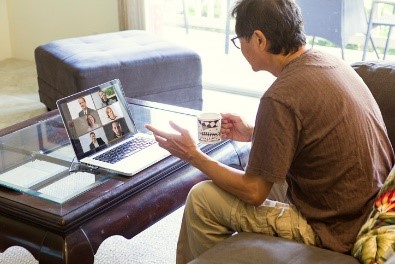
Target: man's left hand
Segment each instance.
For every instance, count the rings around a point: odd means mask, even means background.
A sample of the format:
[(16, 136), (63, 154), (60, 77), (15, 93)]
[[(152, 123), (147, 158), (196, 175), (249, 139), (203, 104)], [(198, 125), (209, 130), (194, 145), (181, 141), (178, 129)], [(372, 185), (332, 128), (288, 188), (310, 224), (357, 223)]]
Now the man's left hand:
[(160, 130), (149, 124), (144, 126), (153, 133), (156, 140), (160, 146), (168, 151), (173, 155), (182, 159), (189, 162), (193, 157), (195, 152), (200, 150), (195, 141), (188, 130), (181, 127), (174, 123), (175, 122), (170, 121), (169, 123), (172, 128), (179, 133), (171, 133)]

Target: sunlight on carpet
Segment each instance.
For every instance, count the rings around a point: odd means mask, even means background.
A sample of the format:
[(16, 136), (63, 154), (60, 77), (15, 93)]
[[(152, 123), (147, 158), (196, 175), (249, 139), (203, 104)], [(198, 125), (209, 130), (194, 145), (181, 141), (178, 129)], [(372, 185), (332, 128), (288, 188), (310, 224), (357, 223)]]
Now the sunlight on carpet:
[[(27, 97), (26, 98), (10, 95), (5, 94), (0, 91), (0, 103), (2, 107), (2, 111), (0, 113), (0, 129), (4, 128), (9, 126), (31, 118), (47, 112), (45, 105), (44, 105), (37, 100), (33, 100)], [(37, 95), (31, 94), (33, 98)]]
[(0, 105), (2, 106), (2, 110), (0, 114), (0, 129), (20, 122), (31, 118), (41, 114), (47, 112), (46, 106), (39, 101), (38, 90), (38, 86), (36, 78), (36, 70), (34, 62), (14, 59), (8, 59), (6, 60), (0, 61)]

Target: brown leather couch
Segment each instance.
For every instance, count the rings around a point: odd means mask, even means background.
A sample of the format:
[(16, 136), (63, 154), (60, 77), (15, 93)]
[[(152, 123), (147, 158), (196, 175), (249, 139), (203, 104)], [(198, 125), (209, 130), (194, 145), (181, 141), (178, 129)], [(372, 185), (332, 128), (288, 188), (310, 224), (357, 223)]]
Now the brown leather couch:
[[(316, 247), (308, 246), (297, 242), (275, 237), (266, 236), (260, 234), (240, 233), (220, 243), (209, 250), (190, 263), (196, 264), (231, 263), (235, 263), (239, 264), (246, 263), (285, 264), (291, 263), (296, 264), (320, 263), (337, 264), (356, 264), (360, 262), (351, 256), (338, 253)], [(395, 62), (364, 62), (354, 63), (352, 66), (362, 78), (370, 89), (380, 108), (385, 122), (392, 145), (395, 146)], [(395, 263), (395, 256), (392, 256), (385, 264)]]

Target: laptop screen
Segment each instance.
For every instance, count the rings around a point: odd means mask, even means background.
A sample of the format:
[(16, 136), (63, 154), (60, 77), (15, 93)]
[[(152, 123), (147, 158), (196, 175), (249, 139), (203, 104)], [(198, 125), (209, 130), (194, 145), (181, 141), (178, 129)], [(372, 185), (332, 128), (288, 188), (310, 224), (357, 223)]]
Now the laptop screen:
[(57, 105), (76, 155), (79, 160), (116, 143), (138, 132), (134, 124), (119, 80), (116, 79), (72, 95), (57, 101)]

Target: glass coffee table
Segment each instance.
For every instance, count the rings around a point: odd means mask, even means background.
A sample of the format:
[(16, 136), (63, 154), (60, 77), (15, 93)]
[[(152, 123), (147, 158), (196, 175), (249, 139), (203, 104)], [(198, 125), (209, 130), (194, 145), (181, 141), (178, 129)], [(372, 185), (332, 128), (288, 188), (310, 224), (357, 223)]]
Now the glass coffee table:
[[(110, 236), (119, 235), (129, 239), (142, 231), (183, 205), (190, 188), (198, 182), (207, 179), (204, 174), (176, 157), (170, 156), (131, 177), (124, 176), (99, 170), (90, 170), (81, 166), (75, 161), (74, 154), (60, 116), (56, 110), (0, 131), (0, 252), (4, 252), (8, 247), (15, 246), (25, 247), (40, 263), (93, 263), (95, 254), (103, 241)], [(177, 121), (192, 132), (196, 131), (196, 117), (197, 111), (168, 105), (132, 99), (127, 99), (137, 127), (141, 131), (145, 131), (144, 124), (149, 123), (166, 128), (169, 120)], [(249, 150), (249, 144), (240, 144), (230, 141), (224, 141), (217, 144), (200, 146), (204, 152), (226, 164), (241, 167), (245, 166)]]

